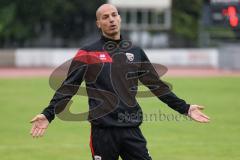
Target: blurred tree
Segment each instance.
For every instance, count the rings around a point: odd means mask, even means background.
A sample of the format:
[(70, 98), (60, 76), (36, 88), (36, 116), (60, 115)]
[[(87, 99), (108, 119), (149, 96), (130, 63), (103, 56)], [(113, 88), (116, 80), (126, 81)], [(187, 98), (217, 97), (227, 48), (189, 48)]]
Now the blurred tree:
[(8, 1), (4, 0), (0, 0), (0, 47), (26, 47), (26, 41), (31, 47), (31, 40), (36, 40), (44, 34), (49, 34), (50, 37), (63, 39), (65, 45), (67, 45), (69, 41), (78, 40), (92, 32), (91, 30), (94, 26), (95, 16), (95, 12), (98, 6), (106, 2), (105, 0), (91, 1), (86, 2), (85, 0), (43, 0), (39, 1), (31, 0), (14, 0)]
[(173, 0), (172, 9), (172, 19), (171, 40), (171, 44), (170, 46), (176, 47), (183, 46), (188, 47), (196, 46), (197, 44), (198, 36), (198, 32), (199, 20), (201, 17), (202, 5), (203, 7), (204, 0)]

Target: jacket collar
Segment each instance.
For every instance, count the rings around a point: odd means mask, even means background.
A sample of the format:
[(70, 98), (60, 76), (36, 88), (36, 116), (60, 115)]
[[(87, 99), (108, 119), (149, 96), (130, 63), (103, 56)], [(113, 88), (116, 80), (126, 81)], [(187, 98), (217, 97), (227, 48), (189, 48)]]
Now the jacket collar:
[(120, 39), (118, 40), (111, 39), (106, 37), (102, 35), (101, 36), (101, 40), (105, 42), (106, 42), (110, 41), (118, 43), (122, 41), (123, 39), (122, 35), (120, 35)]

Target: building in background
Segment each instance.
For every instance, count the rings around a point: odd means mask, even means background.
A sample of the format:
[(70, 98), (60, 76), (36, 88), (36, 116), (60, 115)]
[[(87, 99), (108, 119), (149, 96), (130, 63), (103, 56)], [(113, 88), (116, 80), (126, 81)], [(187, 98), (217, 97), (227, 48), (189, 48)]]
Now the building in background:
[[(129, 36), (134, 43), (144, 48), (151, 62), (165, 65), (168, 67), (182, 67), (217, 68), (235, 70), (240, 70), (240, 65), (238, 61), (240, 58), (239, 30), (240, 0), (149, 0), (100, 0), (87, 3), (83, 0), (71, 1), (61, 1), (55, 0), (47, 1), (36, 1), (30, 0), (26, 2), (15, 1), (17, 7), (5, 5), (1, 11), (0, 17), (7, 17), (0, 24), (0, 47), (5, 48), (0, 51), (0, 67), (55, 67), (60, 65), (71, 58), (76, 54), (78, 48), (87, 43), (91, 42), (100, 36), (95, 23), (95, 11), (102, 4), (107, 2), (116, 5), (122, 18), (122, 28), (123, 34)], [(13, 17), (9, 20), (7, 15), (21, 15)], [(32, 9), (33, 3), (36, 8)], [(52, 5), (45, 5), (46, 2)]]
[(68, 48), (78, 48), (95, 40), (100, 35), (95, 23), (95, 12), (98, 7), (105, 3), (111, 3), (117, 6), (120, 12), (122, 19), (122, 33), (128, 36), (136, 44), (144, 48), (192, 48), (213, 47), (222, 46), (222, 43), (231, 42), (238, 43), (240, 39), (240, 0), (199, 0), (195, 1), (191, 0), (100, 0), (87, 2), (83, 0), (71, 1), (61, 1), (57, 0), (45, 1), (38, 1), (30, 0), (25, 2), (16, 1), (0, 4), (1, 11), (0, 16), (2, 19), (0, 23), (0, 48)]
[(169, 38), (168, 33), (171, 27), (171, 10), (172, 0), (150, 0), (152, 1), (146, 0), (108, 0), (108, 2), (115, 5), (118, 9), (120, 13), (122, 20), (122, 31), (129, 36), (134, 43), (139, 45), (145, 48), (151, 48), (168, 47)]

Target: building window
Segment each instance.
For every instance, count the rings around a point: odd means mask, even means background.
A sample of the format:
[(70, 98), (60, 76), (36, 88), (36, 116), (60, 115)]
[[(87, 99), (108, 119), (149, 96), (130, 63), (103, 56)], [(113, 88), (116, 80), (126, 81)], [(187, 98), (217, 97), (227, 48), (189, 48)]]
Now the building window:
[(157, 13), (156, 17), (157, 15), (157, 24), (164, 24), (164, 13), (158, 12), (160, 13)]
[[(136, 29), (137, 26), (140, 29), (154, 29), (158, 30), (164, 28), (166, 25), (166, 14), (170, 12), (164, 11), (160, 11), (152, 9), (119, 9), (122, 20), (122, 28), (127, 30)], [(168, 21), (170, 21), (169, 19)]]
[(137, 12), (137, 24), (142, 24), (143, 22), (143, 12), (139, 10)]

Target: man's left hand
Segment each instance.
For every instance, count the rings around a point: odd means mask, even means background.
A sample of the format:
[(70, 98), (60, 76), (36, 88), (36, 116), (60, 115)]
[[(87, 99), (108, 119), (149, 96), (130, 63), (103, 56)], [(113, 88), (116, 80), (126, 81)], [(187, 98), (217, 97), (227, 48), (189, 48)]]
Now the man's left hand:
[(203, 106), (195, 105), (191, 105), (188, 112), (188, 116), (192, 118), (194, 120), (198, 122), (205, 123), (206, 123), (210, 122), (210, 118), (208, 116), (201, 112), (201, 110), (205, 109), (204, 108)]

